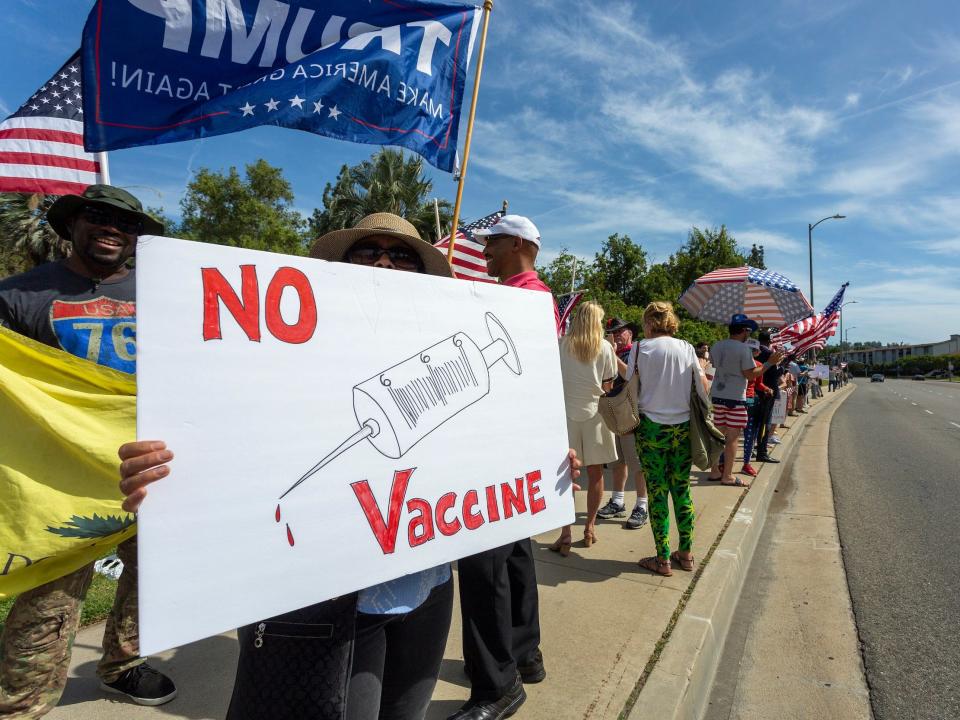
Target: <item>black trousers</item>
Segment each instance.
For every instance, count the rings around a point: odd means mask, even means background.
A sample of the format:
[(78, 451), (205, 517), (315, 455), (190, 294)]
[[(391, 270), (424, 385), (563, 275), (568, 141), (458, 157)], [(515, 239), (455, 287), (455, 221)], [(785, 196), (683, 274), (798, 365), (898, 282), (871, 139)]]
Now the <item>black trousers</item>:
[(515, 682), (518, 663), (523, 664), (533, 659), (539, 649), (540, 633), (537, 583), (531, 541), (524, 539), (511, 544), (463, 558), (458, 561), (458, 569), (463, 631), (463, 649), (466, 671), (471, 681), (471, 700), (488, 700), (500, 698)]
[(773, 396), (762, 394), (756, 401), (755, 409), (757, 422), (759, 423), (757, 431), (756, 439), (757, 457), (767, 457), (768, 451), (769, 425), (775, 400)]

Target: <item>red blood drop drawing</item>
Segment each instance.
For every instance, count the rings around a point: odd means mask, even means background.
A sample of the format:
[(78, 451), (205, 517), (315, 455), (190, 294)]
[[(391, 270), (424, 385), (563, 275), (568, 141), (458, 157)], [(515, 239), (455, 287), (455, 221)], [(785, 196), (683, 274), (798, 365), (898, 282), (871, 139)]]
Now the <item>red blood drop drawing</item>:
[(276, 508), (275, 514), (275, 518), (276, 522), (280, 522), (281, 516), (280, 505), (278, 504)]
[(294, 538), (289, 526), (289, 524), (286, 525), (286, 530), (288, 542), (290, 546), (294, 546), (295, 542), (294, 543)]

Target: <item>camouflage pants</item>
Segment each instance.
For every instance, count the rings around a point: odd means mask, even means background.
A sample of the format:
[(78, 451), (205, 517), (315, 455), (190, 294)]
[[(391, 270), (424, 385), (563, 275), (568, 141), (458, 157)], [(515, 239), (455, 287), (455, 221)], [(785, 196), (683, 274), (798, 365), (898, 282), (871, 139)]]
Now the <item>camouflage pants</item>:
[[(93, 576), (93, 564), (18, 596), (8, 616), (0, 643), (0, 718), (40, 718), (54, 708), (59, 701), (66, 682), (73, 642), (79, 623), (81, 605)], [(137, 565), (136, 536), (118, 546), (117, 552), (124, 565), (112, 611), (107, 620), (103, 641), (104, 653), (96, 673), (103, 681), (112, 682), (123, 672), (140, 663), (137, 612)]]

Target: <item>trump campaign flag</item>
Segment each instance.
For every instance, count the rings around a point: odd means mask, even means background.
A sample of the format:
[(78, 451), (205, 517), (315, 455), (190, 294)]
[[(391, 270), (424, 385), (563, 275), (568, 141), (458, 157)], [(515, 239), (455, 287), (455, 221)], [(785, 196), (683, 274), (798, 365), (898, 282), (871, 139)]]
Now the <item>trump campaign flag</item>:
[(442, 170), (453, 171), (465, 79), (481, 11), (470, 5), (449, 1), (393, 0), (97, 0), (83, 32), (85, 143), (87, 150), (107, 150), (180, 141), (240, 131), (262, 125), (277, 125), (359, 143), (404, 146)]
[(104, 182), (99, 159), (84, 150), (80, 55), (79, 50), (17, 110), (0, 124), (0, 192), (11, 192), (57, 194), (81, 193), (88, 185)]

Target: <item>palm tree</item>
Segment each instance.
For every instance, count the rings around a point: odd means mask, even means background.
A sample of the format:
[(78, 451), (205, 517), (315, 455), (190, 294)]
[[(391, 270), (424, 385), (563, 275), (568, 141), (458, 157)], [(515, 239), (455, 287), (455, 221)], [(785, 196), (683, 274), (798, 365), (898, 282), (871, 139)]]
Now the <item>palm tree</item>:
[(19, 257), (27, 265), (38, 265), (48, 261), (66, 257), (70, 247), (69, 241), (59, 238), (46, 220), (46, 213), (59, 196), (53, 195), (14, 193), (1, 193), (0, 198), (0, 252), (7, 257)]
[[(436, 239), (436, 223), (433, 203), (429, 197), (433, 186), (432, 181), (423, 177), (423, 160), (418, 155), (405, 156), (403, 152), (389, 148), (384, 148), (354, 167), (342, 166), (335, 184), (327, 184), (323, 196), (324, 210), (317, 209), (310, 220), (311, 232), (317, 236), (332, 230), (352, 227), (365, 216), (375, 212), (389, 212), (401, 216), (413, 224), (424, 239)], [(452, 215), (452, 207), (447, 200), (439, 200), (441, 227), (449, 225)]]

